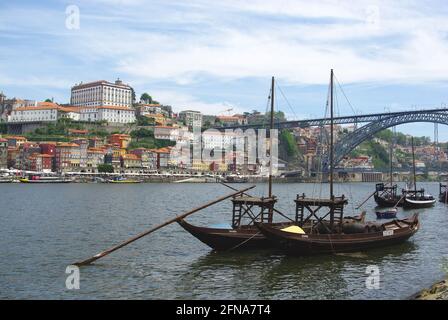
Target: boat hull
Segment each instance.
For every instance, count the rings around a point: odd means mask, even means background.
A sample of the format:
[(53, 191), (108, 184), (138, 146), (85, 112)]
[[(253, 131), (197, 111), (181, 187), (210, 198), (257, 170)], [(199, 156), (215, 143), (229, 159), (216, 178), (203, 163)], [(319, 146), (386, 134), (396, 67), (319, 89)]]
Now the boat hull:
[[(221, 229), (195, 226), (188, 223), (183, 219), (176, 222), (188, 232), (205, 244), (216, 251), (243, 250), (273, 248), (277, 246), (273, 243), (261, 233), (258, 227), (254, 225), (247, 226), (237, 229)], [(353, 217), (347, 217), (343, 219), (346, 221), (346, 227), (350, 229), (350, 225), (355, 223), (364, 222), (365, 216), (365, 212), (360, 215)], [(292, 222), (271, 223), (270, 225), (274, 228), (280, 229), (296, 224)]]
[(32, 183), (36, 184), (49, 183), (70, 183), (73, 181), (71, 180), (43, 180), (38, 179), (34, 180), (26, 179), (20, 179), (19, 181), (22, 183)]
[(415, 200), (407, 199), (406, 197), (404, 204), (404, 208), (409, 209), (413, 209), (428, 208), (433, 207), (436, 201), (435, 199), (427, 200)]
[(202, 227), (195, 226), (188, 223), (184, 220), (179, 220), (178, 223), (188, 232), (208, 246), (217, 251), (241, 250), (254, 249), (261, 249), (272, 248), (273, 244), (264, 236), (256, 226), (252, 226), (239, 229), (221, 229)]
[(284, 250), (288, 254), (301, 256), (321, 254), (329, 254), (359, 251), (398, 244), (407, 240), (419, 230), (418, 214), (406, 222), (406, 220), (394, 220), (399, 221), (400, 227), (392, 229), (393, 221), (382, 225), (387, 225), (391, 227), (383, 231), (369, 233), (349, 234), (330, 234), (324, 235), (308, 234), (302, 235), (294, 234), (273, 228), (271, 226), (263, 224), (257, 224), (261, 232), (269, 239), (280, 249)]
[(392, 206), (402, 207), (404, 204), (404, 199), (403, 199), (400, 197), (390, 198), (386, 198), (376, 195), (375, 194), (374, 199), (375, 201), (379, 207), (394, 207)]
[(127, 180), (119, 181), (118, 179), (117, 181), (113, 180), (109, 180), (108, 182), (107, 180), (107, 183), (124, 184), (130, 184), (141, 183), (141, 181)]
[(391, 219), (396, 218), (397, 212), (398, 211), (377, 211), (376, 214), (377, 218), (380, 219)]

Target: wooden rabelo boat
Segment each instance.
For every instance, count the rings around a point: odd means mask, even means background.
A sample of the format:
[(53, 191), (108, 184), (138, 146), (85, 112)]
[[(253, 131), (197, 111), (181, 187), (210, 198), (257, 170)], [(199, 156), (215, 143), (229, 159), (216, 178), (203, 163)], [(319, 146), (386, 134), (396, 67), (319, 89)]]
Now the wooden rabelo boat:
[[(190, 224), (183, 219), (177, 221), (184, 229), (201, 241), (213, 249), (219, 251), (224, 251), (242, 249), (262, 249), (274, 246), (260, 231), (255, 224), (264, 224), (272, 226), (273, 228), (284, 229), (297, 224), (298, 215), (296, 213), (296, 221), (287, 217), (279, 211), (274, 208), (277, 198), (272, 195), (272, 167), (270, 167), (269, 182), (269, 193), (268, 197), (253, 197), (246, 194), (239, 195), (232, 198), (233, 207), (231, 228), (226, 229), (203, 227), (197, 226)], [(362, 215), (354, 217), (346, 217), (344, 221), (346, 225), (352, 224), (364, 220), (365, 214)], [(270, 127), (273, 128), (274, 100), (274, 78), (272, 78), (271, 97), (271, 123)], [(274, 211), (288, 220), (288, 221), (273, 223)], [(272, 145), (272, 137), (270, 137), (270, 145)]]
[(448, 184), (444, 184), (440, 183), (439, 188), (439, 201), (446, 204), (448, 203)]
[(398, 190), (397, 184), (394, 184), (393, 177), (393, 137), (389, 144), (390, 148), (389, 149), (389, 155), (390, 169), (389, 176), (390, 182), (386, 185), (383, 183), (377, 183), (375, 187), (374, 199), (378, 206), (384, 208), (392, 207), (403, 206), (404, 202), (403, 196), (397, 193), (397, 188)]
[(411, 218), (401, 220), (395, 219), (389, 222), (381, 224), (373, 222), (368, 223), (364, 222), (346, 225), (344, 217), (344, 207), (348, 203), (344, 196), (336, 197), (333, 192), (334, 157), (333, 153), (333, 80), (334, 74), (331, 70), (330, 101), (331, 120), (330, 125), (330, 167), (329, 177), (330, 187), (330, 197), (326, 199), (307, 198), (304, 194), (296, 198), (297, 209), (296, 213), (298, 224), (287, 229), (280, 229), (269, 224), (255, 223), (263, 235), (280, 249), (292, 255), (305, 255), (356, 251), (396, 244), (406, 240), (419, 230), (418, 214), (414, 214)]
[(419, 225), (418, 213), (407, 219), (396, 220), (381, 224), (367, 224), (363, 232), (354, 233), (350, 233), (333, 230), (329, 233), (315, 232), (315, 228), (304, 228), (302, 233), (298, 233), (283, 231), (266, 224), (259, 224), (257, 225), (263, 234), (272, 241), (276, 243), (278, 247), (285, 250), (289, 253), (296, 255), (329, 254), (334, 253), (360, 251), (373, 248), (398, 244), (408, 239), (418, 231)]
[(409, 209), (427, 208), (431, 207), (435, 204), (436, 200), (433, 196), (425, 193), (425, 189), (421, 188), (420, 190), (417, 190), (416, 175), (415, 157), (414, 144), (413, 138), (411, 139), (413, 162), (413, 189), (408, 188), (405, 190), (403, 190), (404, 200), (403, 207)]
[[(231, 200), (233, 205), (232, 216), (232, 224), (230, 229), (221, 229), (195, 226), (188, 223), (184, 219), (177, 221), (183, 228), (201, 241), (215, 250), (224, 251), (224, 250), (241, 249), (266, 248), (269, 244), (267, 240), (261, 233), (255, 225), (257, 223), (273, 224), (274, 205), (277, 201), (276, 197), (272, 195), (272, 169), (270, 165), (269, 180), (269, 194), (267, 198), (259, 197), (253, 197), (246, 194), (241, 194), (235, 197)], [(270, 120), (270, 128), (273, 129), (275, 88), (275, 79), (272, 77), (270, 96), (271, 107)], [(292, 222), (276, 223), (275, 227), (285, 227), (292, 224)], [(269, 138), (269, 150), (272, 146), (272, 137)]]
[(397, 193), (397, 184), (387, 185), (383, 183), (376, 183), (376, 190), (374, 195), (374, 199), (378, 206), (384, 208), (397, 206), (401, 208), (404, 204), (404, 197)]

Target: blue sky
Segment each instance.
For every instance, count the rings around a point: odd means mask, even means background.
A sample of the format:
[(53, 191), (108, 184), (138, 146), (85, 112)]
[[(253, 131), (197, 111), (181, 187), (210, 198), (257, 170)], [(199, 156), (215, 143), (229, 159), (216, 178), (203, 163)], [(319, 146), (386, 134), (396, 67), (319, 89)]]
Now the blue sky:
[[(52, 96), (59, 103), (69, 102), (70, 87), (76, 83), (103, 79), (112, 81), (119, 77), (134, 87), (138, 95), (146, 91), (160, 102), (173, 105), (176, 112), (185, 108), (196, 109), (209, 114), (218, 114), (229, 108), (236, 112), (265, 110), (271, 75), (276, 76), (279, 85), (291, 105), (279, 93), (278, 106), (291, 118), (323, 117), (330, 68), (334, 68), (337, 77), (356, 112), (367, 113), (387, 110), (396, 111), (407, 109), (439, 107), (448, 103), (448, 6), (445, 1), (376, 1), (309, 1), (299, 0), (261, 1), (204, 1), (84, 0), (54, 1), (1, 1), (0, 6), (0, 90), (8, 96), (42, 100)], [(400, 127), (401, 132), (432, 136), (433, 126), (429, 124), (414, 124)], [(352, 114), (353, 110), (340, 93), (338, 113), (342, 115)], [(65, 12), (70, 4), (79, 9), (79, 28), (71, 28), (72, 11)], [(448, 140), (447, 127), (439, 127), (440, 140)]]

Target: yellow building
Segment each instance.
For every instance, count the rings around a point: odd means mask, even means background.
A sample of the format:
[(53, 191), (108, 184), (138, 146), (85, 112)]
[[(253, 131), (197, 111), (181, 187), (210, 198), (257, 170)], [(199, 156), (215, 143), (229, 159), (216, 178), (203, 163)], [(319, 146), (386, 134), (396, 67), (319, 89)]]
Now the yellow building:
[(167, 122), (167, 121), (164, 115), (159, 113), (155, 113), (157, 114), (145, 114), (144, 116), (148, 118), (149, 119), (153, 119), (155, 125), (161, 126), (165, 126)]

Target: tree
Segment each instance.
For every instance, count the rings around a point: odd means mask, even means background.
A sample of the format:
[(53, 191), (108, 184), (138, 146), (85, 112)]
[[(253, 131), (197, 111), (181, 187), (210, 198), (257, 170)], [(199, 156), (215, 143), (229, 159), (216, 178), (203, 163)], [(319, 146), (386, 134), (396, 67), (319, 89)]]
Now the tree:
[(99, 164), (97, 168), (98, 170), (98, 172), (103, 173), (113, 173), (114, 171), (114, 169), (112, 165), (110, 164)]
[(294, 136), (287, 130), (283, 130), (280, 135), (280, 142), (285, 148), (288, 157), (297, 157), (298, 153), (298, 149)]
[(156, 123), (154, 123), (154, 119), (151, 119), (145, 116), (137, 116), (137, 125), (140, 126), (152, 126)]
[(49, 103), (53, 102), (52, 99), (47, 98), (45, 101), (46, 102), (51, 102)]
[(134, 105), (136, 98), (135, 90), (132, 88), (131, 89), (132, 103), (132, 105)]
[(135, 130), (130, 133), (131, 137), (133, 138), (137, 138), (137, 142), (139, 138), (153, 138), (154, 136), (153, 132), (154, 131), (143, 128), (139, 128), (138, 130)]
[(140, 100), (148, 104), (153, 103), (152, 97), (147, 93), (146, 92), (142, 94), (140, 98)]
[(7, 132), (7, 124), (4, 122), (0, 122), (0, 134), (6, 134)]

